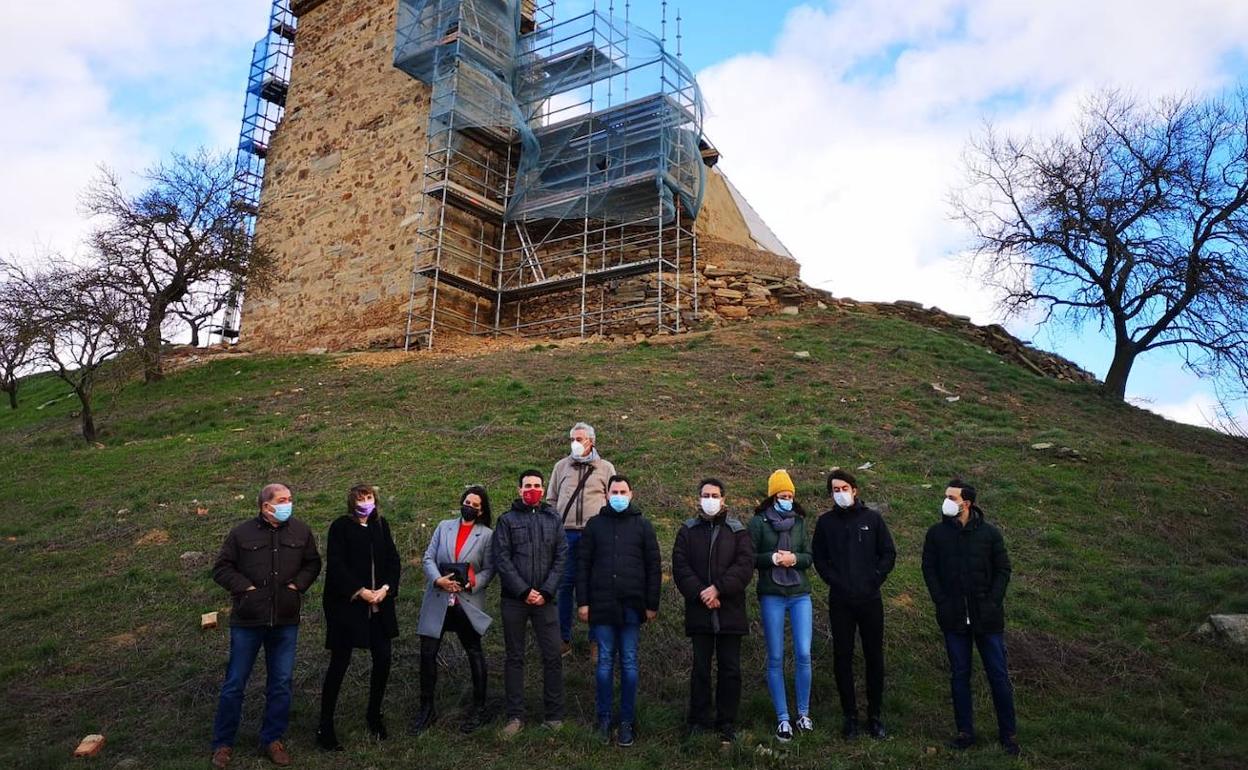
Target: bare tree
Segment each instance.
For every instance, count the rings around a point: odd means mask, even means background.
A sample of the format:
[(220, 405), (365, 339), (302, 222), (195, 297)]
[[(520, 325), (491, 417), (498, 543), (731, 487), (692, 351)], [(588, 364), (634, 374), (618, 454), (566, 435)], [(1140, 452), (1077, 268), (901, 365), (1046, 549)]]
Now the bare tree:
[(1122, 399), (1135, 358), (1148, 351), (1172, 347), (1196, 373), (1248, 384), (1248, 92), (1202, 101), (1182, 97), (1146, 104), (1118, 92), (1104, 92), (1085, 102), (1078, 125), (1071, 132), (1045, 137), (1003, 137), (990, 126), (970, 141), (965, 154), (967, 185), (950, 195), (956, 216), (972, 228), (974, 253), (983, 262), (991, 284), (1003, 290), (1005, 309), (1014, 314), (1037, 306), (1045, 312), (1044, 322), (1056, 319), (1076, 326), (1092, 320), (1113, 334), (1116, 349), (1104, 382), (1107, 393)]
[(48, 368), (71, 388), (80, 403), (81, 430), (84, 440), (93, 441), (97, 438), (93, 401), (98, 383), (107, 375), (121, 379), (127, 373), (118, 360), (127, 352), (135, 349), (146, 311), (129, 295), (117, 290), (98, 266), (85, 268), (54, 260), (48, 267), (30, 271), (13, 262), (0, 262), (0, 270), (8, 283), (22, 295), (31, 310), (34, 327), (33, 364)]
[(18, 409), (18, 387), (19, 379), (33, 359), (36, 331), (33, 309), (24, 299), (14, 285), (6, 281), (0, 284), (0, 391), (7, 393), (11, 409)]
[(103, 168), (82, 199), (87, 212), (101, 220), (88, 238), (114, 288), (143, 303), (144, 313), (140, 338), (145, 382), (161, 379), (163, 334), (177, 306), (199, 285), (236, 283), (262, 287), (271, 275), (273, 262), (270, 252), (254, 243), (246, 227), (247, 211), (233, 193), (234, 163), (226, 156), (201, 151), (191, 156), (176, 155), (142, 175), (147, 187), (137, 195), (127, 194), (116, 174)]
[(204, 341), (200, 334), (207, 331), (209, 335), (213, 332), (209, 326), (213, 319), (223, 311), (228, 301), (230, 290), (229, 285), (214, 281), (192, 285), (185, 296), (171, 306), (170, 310), (182, 323), (190, 334), (189, 344), (193, 347), (198, 347)]

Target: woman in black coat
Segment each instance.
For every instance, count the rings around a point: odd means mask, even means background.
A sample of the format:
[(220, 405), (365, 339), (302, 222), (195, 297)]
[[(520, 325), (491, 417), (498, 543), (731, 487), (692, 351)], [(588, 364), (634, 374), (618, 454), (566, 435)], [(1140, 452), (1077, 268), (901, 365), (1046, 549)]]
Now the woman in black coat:
[(332, 653), (322, 690), (320, 727), (317, 732), (317, 745), (324, 750), (339, 751), (343, 749), (335, 733), (334, 715), (340, 688), (354, 648), (370, 649), (372, 664), (366, 721), (369, 732), (380, 739), (388, 738), (381, 707), (391, 665), (391, 640), (399, 635), (395, 606), (400, 576), (400, 560), (387, 522), (381, 515), (372, 486), (356, 485), (347, 493), (347, 513), (331, 523), (327, 539), (323, 605), (326, 624), (326, 648)]

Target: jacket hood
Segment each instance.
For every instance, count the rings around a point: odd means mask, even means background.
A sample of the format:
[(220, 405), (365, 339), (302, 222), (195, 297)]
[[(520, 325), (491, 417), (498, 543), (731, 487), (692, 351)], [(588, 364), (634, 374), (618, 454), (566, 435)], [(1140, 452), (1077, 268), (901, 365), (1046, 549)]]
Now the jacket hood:
[(526, 513), (532, 512), (547, 513), (554, 513), (553, 509), (550, 507), (549, 502), (544, 499), (536, 506), (530, 506), (524, 503), (522, 499), (518, 498), (513, 500), (509, 512)]
[[(984, 515), (982, 510), (972, 502), (970, 510), (970, 516), (965, 526), (968, 528), (977, 527), (984, 521)], [(953, 526), (959, 526), (957, 523), (958, 516), (946, 516), (940, 514), (942, 522), (947, 523)]]
[(633, 505), (631, 500), (629, 506), (623, 511), (618, 512), (608, 504), (603, 506), (598, 513), (599, 516), (610, 516), (622, 518), (633, 516), (640, 516), (642, 513), (640, 509)]
[(839, 515), (843, 515), (849, 513), (856, 513), (869, 508), (859, 497), (855, 497), (853, 504), (846, 509), (834, 503), (833, 507), (827, 512), (831, 513), (835, 513)]
[(283, 529), (291, 522), (297, 520), (293, 515), (285, 521), (277, 521), (271, 524), (262, 514), (258, 514), (254, 517), (253, 521), (261, 527), (267, 529)]

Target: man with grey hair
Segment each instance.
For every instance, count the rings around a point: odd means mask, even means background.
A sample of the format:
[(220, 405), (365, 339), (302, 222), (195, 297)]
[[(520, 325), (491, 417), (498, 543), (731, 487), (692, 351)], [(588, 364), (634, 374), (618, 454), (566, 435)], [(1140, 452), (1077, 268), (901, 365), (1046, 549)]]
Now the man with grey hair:
[[(600, 457), (597, 450), (595, 428), (584, 422), (577, 422), (568, 433), (571, 440), (570, 453), (556, 463), (550, 477), (547, 493), (549, 503), (561, 517), (568, 548), (568, 553), (557, 596), (558, 612), (564, 655), (571, 653), (572, 626), (575, 609), (574, 591), (576, 583), (577, 548), (585, 526), (607, 503), (609, 479), (617, 473), (612, 463)], [(591, 659), (596, 659), (596, 645), (590, 642)]]
[(302, 594), (310, 588), (321, 570), (321, 560), (312, 531), (304, 522), (292, 517), (293, 505), (291, 489), (281, 484), (268, 484), (259, 492), (257, 516), (234, 527), (227, 535), (214, 566), (213, 579), (232, 595), (229, 656), (214, 723), (212, 765), (217, 769), (228, 767), (240, 721), (246, 684), (262, 646), (266, 652), (266, 702), (259, 739), (261, 752), (278, 766), (290, 765), (290, 758), (281, 740), (287, 729), (292, 696), (292, 681)]

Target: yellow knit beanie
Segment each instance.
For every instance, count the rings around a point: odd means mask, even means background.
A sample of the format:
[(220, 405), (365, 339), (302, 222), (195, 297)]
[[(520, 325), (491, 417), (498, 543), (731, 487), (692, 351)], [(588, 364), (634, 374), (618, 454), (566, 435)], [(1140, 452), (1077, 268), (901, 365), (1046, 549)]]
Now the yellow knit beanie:
[(769, 478), (768, 483), (768, 497), (772, 497), (780, 492), (786, 491), (795, 494), (795, 486), (788, 473), (785, 469), (780, 469), (773, 472)]

